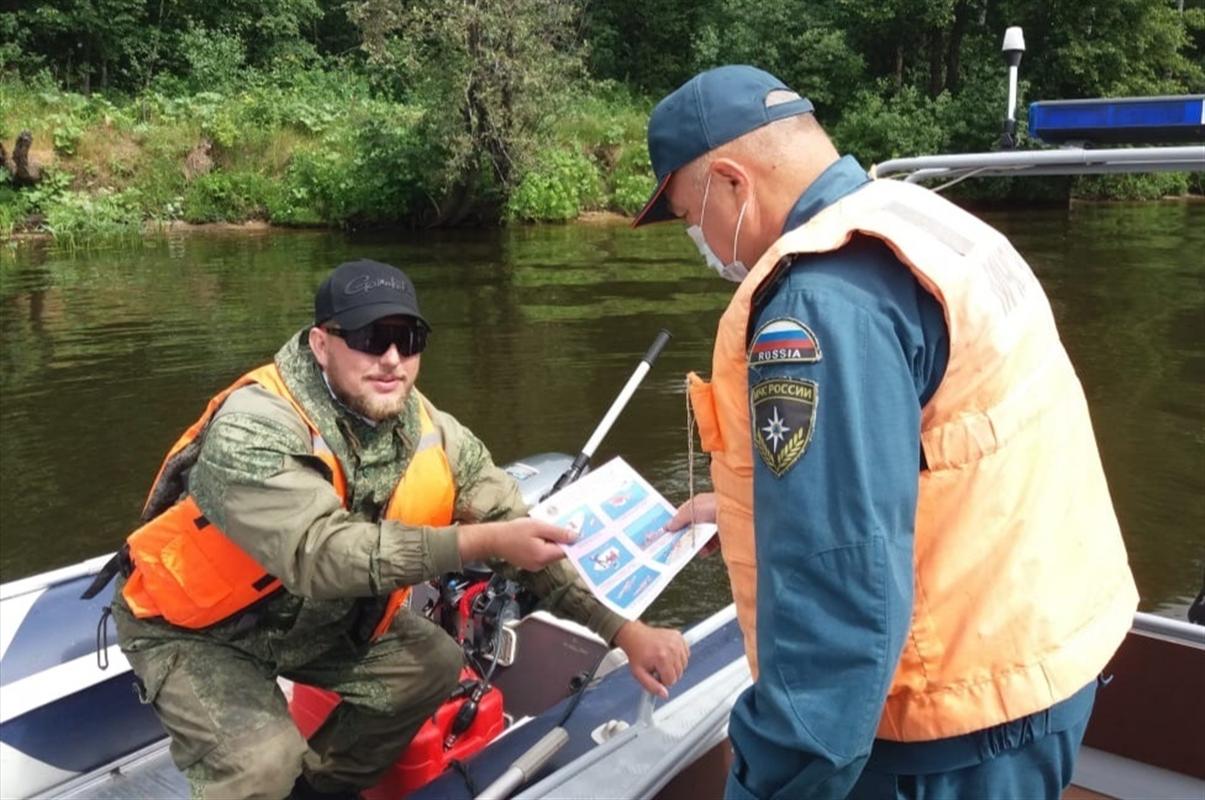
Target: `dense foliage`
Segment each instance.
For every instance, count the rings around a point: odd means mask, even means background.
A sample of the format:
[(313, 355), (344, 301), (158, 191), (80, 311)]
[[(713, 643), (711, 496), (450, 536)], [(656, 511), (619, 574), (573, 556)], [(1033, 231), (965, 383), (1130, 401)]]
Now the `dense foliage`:
[[(236, 221), (258, 218), (285, 224), (418, 224), (569, 219), (593, 209), (633, 213), (651, 188), (644, 137), (646, 115), (657, 98), (697, 71), (720, 63), (752, 63), (770, 70), (811, 98), (840, 147), (868, 164), (898, 155), (987, 148), (996, 139), (1006, 92), (998, 42), (1007, 25), (1023, 25), (1028, 46), (1023, 66), (1022, 104), (1036, 98), (1205, 92), (1205, 0), (836, 0), (769, 4), (755, 0), (592, 0), (231, 0), (43, 0), (0, 12), (0, 139), (8, 149), (20, 130), (30, 129), (45, 179), (32, 189), (0, 188), (0, 236), (28, 223), (67, 236), (135, 231), (143, 220)], [(1199, 174), (1026, 185), (1024, 191), (1131, 199), (1201, 191)], [(975, 190), (1001, 196), (1020, 189), (998, 182)]]

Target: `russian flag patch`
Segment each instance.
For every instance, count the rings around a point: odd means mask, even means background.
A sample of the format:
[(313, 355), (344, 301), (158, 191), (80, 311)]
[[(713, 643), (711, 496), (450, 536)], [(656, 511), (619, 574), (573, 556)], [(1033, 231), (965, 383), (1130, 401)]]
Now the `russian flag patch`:
[(765, 323), (753, 337), (749, 352), (749, 365), (758, 365), (772, 363), (813, 363), (821, 360), (821, 350), (816, 336), (807, 325), (790, 318), (781, 318)]

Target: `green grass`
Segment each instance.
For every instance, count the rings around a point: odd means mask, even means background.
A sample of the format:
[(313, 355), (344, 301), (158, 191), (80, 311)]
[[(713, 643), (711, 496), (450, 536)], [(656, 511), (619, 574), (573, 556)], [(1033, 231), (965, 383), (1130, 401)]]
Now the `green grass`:
[[(20, 84), (0, 77), (0, 131), (9, 142), (26, 127), (34, 134), (33, 154), (53, 180), (39, 188), (0, 196), (0, 233), (7, 236), (32, 213), (43, 219), (42, 229), (77, 241), (127, 230), (131, 216), (147, 221), (234, 222), (257, 218), (284, 225), (350, 225), (418, 222), (440, 192), (441, 142), (428, 140), (424, 109), (376, 98), (362, 77), (313, 70), (272, 82), (261, 75), (224, 91), (150, 91), (133, 98), (87, 97), (59, 90), (46, 80)], [(612, 85), (600, 84), (573, 97), (539, 135), (539, 156), (518, 175), (517, 185), (502, 207), (503, 218), (515, 221), (559, 221), (573, 219), (585, 211), (610, 210), (633, 214), (652, 188), (644, 136), (650, 103)], [(208, 140), (212, 172), (186, 178), (184, 164), (191, 150)], [(479, 191), (497, 191), (484, 183)]]
[[(221, 91), (192, 92), (183, 84), (165, 83), (132, 99), (61, 92), (45, 76), (22, 82), (0, 76), (0, 135), (9, 147), (21, 130), (30, 129), (34, 138), (33, 156), (43, 165), (46, 180), (30, 190), (0, 189), (0, 238), (36, 219), (41, 230), (72, 242), (132, 234), (148, 221), (233, 222), (260, 219), (276, 224), (345, 226), (424, 223), (447, 188), (443, 169), (448, 151), (430, 123), (440, 111), (378, 98), (365, 78), (353, 72), (312, 70), (277, 75), (249, 72), (246, 79)], [(592, 210), (636, 214), (654, 186), (644, 134), (652, 101), (606, 82), (583, 85), (567, 96), (537, 135), (536, 157), (520, 167), (513, 190), (497, 204), (503, 221), (566, 221)], [(947, 107), (918, 99), (844, 121), (834, 133), (870, 152), (934, 145)], [(1200, 176), (1158, 175), (1077, 179), (1071, 186), (1075, 196), (1111, 199), (1148, 199), (1202, 191)], [(186, 177), (185, 160), (202, 142), (210, 142), (211, 172)], [(979, 191), (1024, 199), (1037, 188), (985, 185)], [(469, 188), (491, 203), (499, 189), (486, 179)]]

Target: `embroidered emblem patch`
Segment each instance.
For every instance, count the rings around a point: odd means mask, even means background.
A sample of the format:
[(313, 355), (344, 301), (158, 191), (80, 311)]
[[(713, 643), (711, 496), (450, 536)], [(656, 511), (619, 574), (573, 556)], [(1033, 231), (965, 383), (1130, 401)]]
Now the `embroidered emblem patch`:
[(749, 353), (749, 365), (757, 365), (771, 363), (813, 363), (821, 360), (821, 353), (818, 341), (808, 326), (796, 320), (788, 318), (780, 318), (764, 324), (753, 337)]
[(814, 381), (780, 378), (774, 378), (753, 385), (750, 395), (754, 445), (759, 455), (775, 476), (780, 477), (797, 462), (807, 449), (811, 437), (818, 400), (818, 387)]

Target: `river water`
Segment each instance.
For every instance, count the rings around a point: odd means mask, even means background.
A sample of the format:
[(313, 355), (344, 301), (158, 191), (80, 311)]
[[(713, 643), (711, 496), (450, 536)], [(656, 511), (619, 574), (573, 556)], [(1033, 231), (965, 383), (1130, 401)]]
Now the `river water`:
[[(213, 394), (247, 369), (264, 362), (311, 315), (313, 290), (328, 270), (343, 260), (365, 256), (405, 267), (417, 285), (423, 310), (435, 327), (418, 382), (429, 396), (480, 435), (500, 463), (543, 451), (577, 452), (661, 326), (675, 337), (595, 457), (597, 463), (620, 453), (675, 503), (686, 496), (687, 447), (682, 376), (688, 369), (709, 370), (712, 334), (732, 287), (708, 274), (680, 226), (662, 225), (634, 231), (614, 223), (489, 230), (356, 235), (324, 231), (181, 232), (111, 247), (71, 252), (35, 243), (0, 250), (0, 580), (7, 581), (111, 551), (131, 529), (165, 450)], [(1051, 299), (1061, 332), (1086, 390), (1107, 472), (1145, 608), (1179, 616), (1200, 587), (1205, 556), (1205, 204), (1147, 204), (985, 214), (1029, 259)], [(722, 564), (714, 557), (693, 562), (646, 615), (661, 623), (688, 623), (730, 602)], [(701, 461), (698, 488), (707, 486)]]

